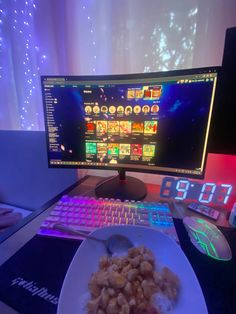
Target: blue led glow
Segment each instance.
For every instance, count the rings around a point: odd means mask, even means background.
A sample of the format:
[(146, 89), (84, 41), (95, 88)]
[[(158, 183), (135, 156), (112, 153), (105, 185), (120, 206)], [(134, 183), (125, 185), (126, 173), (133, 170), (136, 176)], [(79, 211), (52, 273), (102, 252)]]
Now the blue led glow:
[(176, 179), (172, 177), (165, 177), (162, 182), (160, 192), (160, 196), (164, 198), (173, 198), (177, 200), (195, 200), (201, 203), (205, 203), (206, 204), (211, 203), (225, 205), (228, 201), (231, 194), (233, 190), (233, 186), (230, 184), (219, 184), (211, 182), (200, 183), (196, 181), (192, 181), (187, 179)]
[[(209, 183), (207, 182), (203, 184), (200, 195), (199, 194), (199, 198), (198, 201), (204, 203), (210, 203), (212, 200), (214, 193), (216, 189), (216, 184), (212, 183)], [(205, 195), (207, 195), (207, 198), (204, 198)], [(210, 190), (207, 188), (210, 187)]]

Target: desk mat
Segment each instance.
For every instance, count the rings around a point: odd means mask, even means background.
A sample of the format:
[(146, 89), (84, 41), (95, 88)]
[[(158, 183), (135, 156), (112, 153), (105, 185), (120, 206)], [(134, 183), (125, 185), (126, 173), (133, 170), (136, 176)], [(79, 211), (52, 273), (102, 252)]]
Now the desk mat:
[(199, 252), (190, 241), (190, 240), (181, 219), (174, 219), (175, 225), (180, 241), (181, 247), (192, 266), (200, 284), (205, 298), (209, 314), (236, 314), (236, 229), (220, 227), (219, 228), (225, 236), (232, 250), (232, 259), (229, 261), (221, 261), (215, 260)]
[[(22, 314), (56, 314), (57, 305), (60, 292), (66, 272), (75, 253), (81, 242), (79, 241), (43, 237), (36, 235), (14, 255), (0, 267), (0, 300), (4, 302)], [(174, 219), (175, 226), (179, 237), (182, 248), (189, 260), (196, 274), (201, 285), (208, 309), (209, 314), (236, 314), (236, 230), (221, 228), (227, 239), (231, 247), (233, 254), (233, 259), (228, 262), (216, 261), (200, 253), (191, 243), (181, 220)]]
[(0, 267), (0, 300), (7, 304), (16, 310), (23, 314), (56, 314), (58, 299), (65, 275), (72, 259), (81, 242), (81, 241), (41, 237), (36, 235), (28, 242), (14, 255)]

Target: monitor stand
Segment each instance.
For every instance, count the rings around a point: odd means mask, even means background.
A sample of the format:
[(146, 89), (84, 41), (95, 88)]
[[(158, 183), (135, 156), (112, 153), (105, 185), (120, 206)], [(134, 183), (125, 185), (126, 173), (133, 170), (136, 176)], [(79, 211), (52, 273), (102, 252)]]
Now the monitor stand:
[(143, 199), (147, 195), (147, 191), (145, 183), (138, 179), (134, 177), (126, 176), (124, 169), (118, 170), (119, 176), (104, 179), (98, 182), (97, 186), (95, 188), (95, 193), (97, 197), (119, 199), (123, 201), (126, 200), (135, 200), (135, 201)]

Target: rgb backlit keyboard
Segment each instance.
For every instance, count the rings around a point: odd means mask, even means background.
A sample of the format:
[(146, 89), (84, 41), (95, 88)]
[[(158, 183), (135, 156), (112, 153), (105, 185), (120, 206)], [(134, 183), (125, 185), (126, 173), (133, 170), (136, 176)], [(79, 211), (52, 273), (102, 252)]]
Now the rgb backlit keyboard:
[(88, 197), (78, 196), (71, 196), (65, 195), (57, 202), (46, 219), (41, 225), (38, 234), (48, 236), (68, 238), (79, 238), (78, 236), (66, 234), (53, 229), (54, 224), (61, 224), (89, 233), (100, 227), (114, 225), (134, 225), (157, 228), (158, 230), (167, 234), (177, 240), (177, 236), (174, 225), (170, 209), (168, 203), (150, 202), (139, 202), (129, 201), (121, 202), (120, 200), (106, 199), (101, 198), (97, 199)]

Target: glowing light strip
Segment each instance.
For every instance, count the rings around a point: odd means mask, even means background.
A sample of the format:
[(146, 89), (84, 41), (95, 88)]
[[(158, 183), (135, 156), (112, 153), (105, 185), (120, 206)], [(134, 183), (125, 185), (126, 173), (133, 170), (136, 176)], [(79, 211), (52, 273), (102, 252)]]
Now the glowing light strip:
[(209, 113), (207, 127), (205, 140), (203, 153), (202, 158), (201, 169), (203, 172), (204, 164), (205, 156), (206, 154), (207, 142), (209, 134), (210, 125), (212, 113), (213, 108), (213, 104), (215, 96), (215, 92), (217, 80), (217, 76), (216, 78), (215, 76), (214, 81), (212, 93), (210, 108), (210, 112)]

